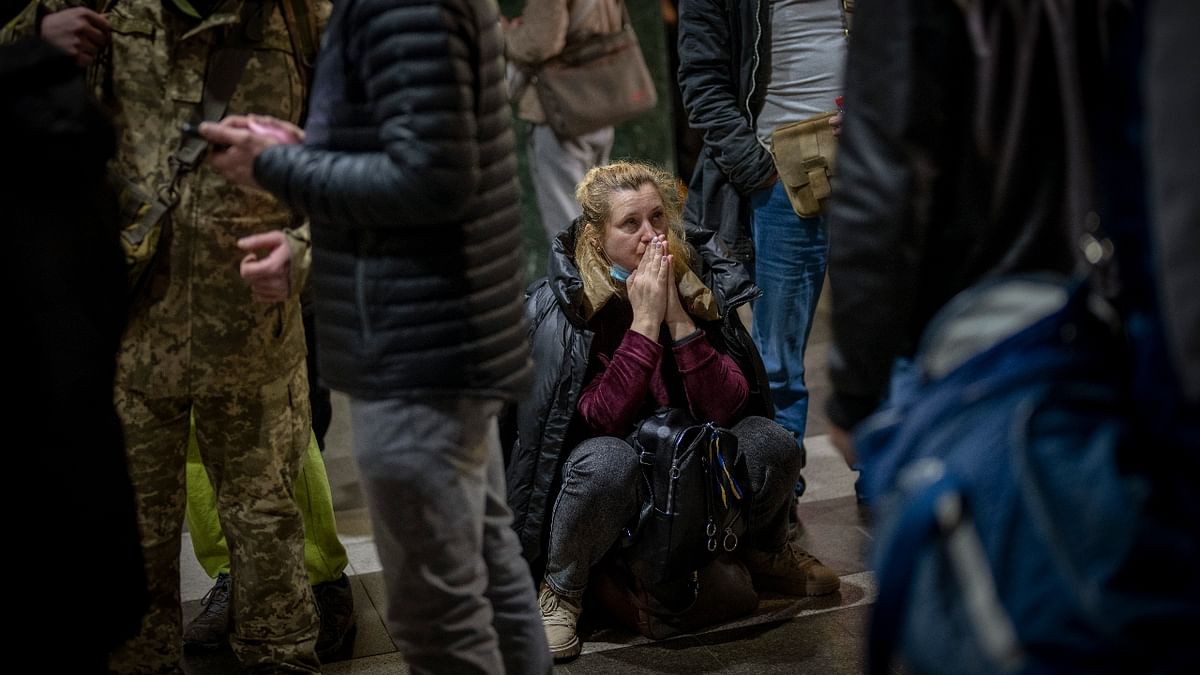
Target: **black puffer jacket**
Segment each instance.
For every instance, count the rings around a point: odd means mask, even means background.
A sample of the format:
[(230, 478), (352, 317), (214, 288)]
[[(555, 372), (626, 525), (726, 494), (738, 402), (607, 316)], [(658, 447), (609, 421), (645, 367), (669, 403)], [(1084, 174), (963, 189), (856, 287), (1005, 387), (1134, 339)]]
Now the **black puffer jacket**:
[[(569, 450), (588, 436), (577, 418), (577, 401), (584, 387), (593, 334), (588, 328), (582, 314), (583, 298), (582, 281), (574, 260), (575, 239), (573, 226), (559, 234), (553, 243), (546, 278), (532, 284), (526, 298), (526, 316), (531, 327), (531, 340), (536, 373), (532, 396), (517, 406), (516, 438), (507, 462), (508, 500), (524, 555), (535, 571), (539, 571), (545, 548), (549, 513), (559, 489), (561, 462)], [(724, 256), (713, 232), (692, 232), (689, 242), (699, 254), (694, 256), (693, 269), (714, 294), (722, 320), (701, 326), (709, 333), (719, 331), (729, 352), (747, 377), (749, 396), (737, 419), (750, 415), (774, 417), (766, 374), (755, 346), (736, 314), (736, 308), (760, 294), (741, 265)]]
[(739, 261), (752, 260), (753, 250), (749, 240), (750, 212), (749, 195), (775, 172), (774, 160), (756, 137), (755, 122), (764, 102), (770, 71), (770, 3), (760, 0), (693, 0), (681, 3), (679, 17), (679, 83), (690, 126), (703, 132), (704, 146), (691, 179), (684, 217), (689, 226), (717, 231)]
[(469, 394), (514, 399), (527, 392), (529, 369), (526, 329), (521, 317), (521, 246), (513, 134), (503, 81), (502, 44), (495, 2), (481, 0), (339, 0), (325, 33), (314, 88), (305, 146), (277, 146), (261, 154), (254, 169), (260, 183), (312, 218), (314, 288), (322, 375), (332, 387), (362, 398)]

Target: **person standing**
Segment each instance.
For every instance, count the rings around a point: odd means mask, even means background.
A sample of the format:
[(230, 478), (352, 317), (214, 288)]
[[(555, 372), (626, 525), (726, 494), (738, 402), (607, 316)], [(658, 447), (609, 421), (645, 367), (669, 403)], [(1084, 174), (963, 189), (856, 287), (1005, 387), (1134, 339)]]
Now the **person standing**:
[[(513, 488), (509, 496), (526, 558), (544, 573), (539, 599), (549, 646), (557, 661), (576, 657), (583, 647), (576, 628), (594, 567), (617, 549), (643, 510), (651, 508), (637, 450), (627, 439), (666, 407), (687, 411), (692, 418), (728, 428), (748, 469), (741, 482), (747, 490), (749, 525), (735, 551), (759, 589), (805, 596), (830, 594), (841, 586), (837, 575), (787, 537), (788, 514), (800, 462), (790, 432), (760, 414), (770, 410), (769, 395), (756, 351), (735, 310), (757, 292), (740, 266), (720, 256), (711, 232), (700, 232), (688, 243), (680, 218), (682, 202), (674, 177), (650, 165), (623, 161), (590, 170), (576, 192), (585, 215), (558, 238), (546, 278), (531, 287), (526, 314), (533, 319), (532, 343), (542, 382), (516, 412), (519, 427), (508, 468)], [(702, 503), (682, 499), (673, 510), (703, 509)], [(671, 585), (641, 579), (652, 594)], [(693, 560), (694, 568), (681, 571), (686, 577), (708, 561)], [(704, 593), (724, 593), (730, 588), (705, 588)]]
[(552, 665), (528, 567), (522, 559), (507, 507), (496, 418), (502, 403), (526, 395), (531, 377), (527, 329), (522, 313), (521, 254), (514, 142), (504, 88), (503, 47), (496, 4), (488, 0), (340, 0), (335, 6), (321, 54), (304, 144), (278, 142), (299, 138), (291, 126), (272, 118), (236, 116), (200, 128), (206, 138), (229, 149), (212, 154), (211, 163), (241, 185), (261, 186), (312, 218), (314, 233), (314, 290), (321, 373), (332, 388), (348, 393), (356, 456), (369, 504), (386, 584), (388, 630), (414, 673), (548, 673)]
[[(888, 606), (891, 617), (922, 617), (895, 642), (907, 668), (929, 673), (962, 671), (961, 663), (985, 663), (983, 670), (1001, 670), (997, 655), (1015, 656), (1022, 672), (1188, 672), (1200, 659), (1196, 642), (1176, 639), (1174, 627), (1200, 625), (1200, 550), (1195, 545), (1200, 514), (1200, 361), (1197, 356), (1197, 182), (1195, 61), (1200, 5), (1180, 2), (1078, 3), (994, 0), (970, 3), (876, 0), (863, 5), (848, 63), (846, 116), (832, 216), (833, 314), (831, 440), (851, 462), (863, 450), (880, 531), (926, 496), (934, 465), (938, 482), (971, 503), (988, 502), (962, 519), (979, 552), (969, 585), (908, 583), (939, 574), (920, 562), (901, 575), (911, 607)], [(963, 605), (979, 601), (981, 588), (993, 588), (988, 615), (989, 648), (979, 649), (980, 622), (963, 621)], [(881, 664), (891, 648), (875, 632), (869, 651)], [(900, 544), (926, 561), (938, 557), (913, 538)], [(1032, 595), (1021, 574), (1053, 591)]]
[(753, 334), (766, 368), (778, 419), (802, 444), (806, 431), (809, 395), (805, 377), (804, 355), (825, 274), (828, 244), (825, 214), (803, 217), (796, 212), (778, 175), (773, 145), (774, 130), (834, 110), (840, 89), (846, 39), (846, 7), (843, 0), (754, 0), (738, 4), (732, 12), (719, 0), (696, 0), (680, 5), (680, 84), (690, 124), (704, 133), (704, 146), (690, 185), (684, 220), (691, 225), (718, 231), (738, 259), (747, 262), (764, 294), (753, 306)]
[[(229, 182), (204, 165), (181, 134), (182, 126), (223, 102), (232, 110), (258, 109), (299, 121), (307, 91), (282, 5), (248, 0), (220, 4), (121, 0), (99, 9), (34, 5), (14, 22), (13, 32), (37, 33), (84, 65), (94, 64), (98, 96), (113, 116), (119, 139), (109, 172), (122, 183), (128, 203), (140, 202), (132, 221), (154, 208), (166, 207), (155, 262), (132, 302), (117, 361), (116, 404), (125, 432), (129, 467), (134, 487), (150, 601), (139, 635), (118, 649), (108, 667), (114, 673), (178, 673), (181, 654), (179, 553), (186, 500), (184, 475), (190, 422), (193, 415), (201, 453), (217, 495), (217, 509), (230, 546), (236, 621), (230, 644), (243, 665), (253, 671), (316, 673), (321, 669), (314, 649), (319, 623), (303, 563), (303, 527), (292, 493), (311, 431), (299, 295), (308, 268), (308, 232), (290, 210), (267, 194)], [(249, 52), (241, 73), (215, 65), (235, 49)]]
[[(608, 163), (614, 140), (614, 129), (610, 125), (575, 138), (560, 138), (549, 126), (535, 87), (530, 84), (517, 91), (518, 118), (530, 123), (527, 152), (539, 211), (549, 239), (568, 226), (581, 212), (574, 198), (575, 187), (590, 168)], [(527, 81), (523, 70), (536, 68), (541, 63), (558, 55), (571, 46), (594, 35), (617, 32), (623, 24), (624, 0), (527, 0), (520, 17), (504, 22), (505, 51), (508, 61), (516, 68), (518, 81)]]
[[(112, 398), (116, 355), (126, 316), (125, 272), (118, 239), (116, 196), (105, 181), (105, 165), (115, 151), (115, 134), (104, 114), (89, 98), (82, 71), (68, 56), (41, 41), (32, 39), (0, 47), (0, 125), (12, 135), (5, 145), (5, 162), (14, 169), (0, 185), (10, 251), (2, 268), (4, 286), (15, 291), (6, 309), (12, 352), (6, 378), (14, 394), (4, 404), (14, 451), (5, 466), (17, 480), (40, 487), (29, 500), (19, 491), (9, 493), (13, 504), (30, 505), (16, 517), (11, 542), (38, 560), (37, 573), (11, 585), (10, 606), (20, 618), (9, 637), (27, 654), (52, 657), (56, 671), (88, 675), (105, 672), (109, 653), (139, 630), (147, 599), (133, 490), (127, 470), (122, 432)], [(62, 633), (46, 628), (63, 621), (63, 610), (94, 594), (98, 578), (104, 583), (103, 621), (88, 622), (72, 631), (70, 649), (63, 649)], [(89, 558), (82, 574), (79, 552), (103, 552)]]

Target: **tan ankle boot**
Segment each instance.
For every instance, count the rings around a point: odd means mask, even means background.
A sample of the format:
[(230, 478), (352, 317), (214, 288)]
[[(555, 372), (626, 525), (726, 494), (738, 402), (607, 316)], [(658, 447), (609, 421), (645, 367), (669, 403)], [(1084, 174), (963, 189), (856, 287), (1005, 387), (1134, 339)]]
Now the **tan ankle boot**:
[(806, 596), (824, 595), (835, 592), (840, 586), (840, 581), (837, 575), (813, 556), (802, 549), (797, 543), (789, 541), (782, 551), (772, 553), (748, 549), (743, 556), (743, 560), (751, 574), (755, 587), (760, 590), (769, 590), (791, 595)]

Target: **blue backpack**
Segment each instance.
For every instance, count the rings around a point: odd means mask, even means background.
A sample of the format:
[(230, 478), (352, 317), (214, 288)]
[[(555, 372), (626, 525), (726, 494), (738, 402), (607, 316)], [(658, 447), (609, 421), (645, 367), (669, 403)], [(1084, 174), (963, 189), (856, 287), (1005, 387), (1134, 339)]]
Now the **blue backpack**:
[(1129, 393), (1131, 355), (1122, 334), (1085, 286), (1044, 278), (994, 280), (959, 294), (929, 325), (911, 373), (894, 387), (890, 402), (860, 426), (855, 441), (862, 461), (865, 493), (878, 516), (874, 564), (880, 589), (870, 628), (869, 673), (887, 672), (893, 653), (900, 652), (913, 672), (992, 673), (1177, 672), (1200, 666), (1200, 594), (1197, 589), (1200, 550), (1195, 513), (1177, 507), (1195, 501), (1195, 476), (1172, 480), (1170, 471), (1195, 462), (1195, 449), (1155, 443), (1153, 430), (1139, 427)]

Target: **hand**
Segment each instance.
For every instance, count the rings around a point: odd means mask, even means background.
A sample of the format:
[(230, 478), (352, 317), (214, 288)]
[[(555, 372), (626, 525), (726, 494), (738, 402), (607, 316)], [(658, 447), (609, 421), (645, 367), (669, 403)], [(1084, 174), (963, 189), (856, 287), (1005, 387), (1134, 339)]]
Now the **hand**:
[[(250, 288), (252, 297), (256, 301), (266, 303), (282, 302), (287, 299), (290, 293), (290, 260), (291, 252), (288, 239), (281, 229), (242, 238), (237, 241), (238, 249), (251, 252), (241, 260), (240, 275)], [(265, 257), (260, 257), (258, 253), (266, 251)]]
[(659, 235), (654, 237), (644, 251), (642, 260), (626, 281), (627, 292), (633, 311), (632, 329), (657, 342), (660, 328), (664, 318), (668, 296), (668, 283), (670, 279), (671, 256), (665, 254), (665, 239)]
[[(282, 143), (276, 133), (256, 133), (251, 126), (251, 119), (246, 116), (235, 115), (224, 118), (220, 123), (205, 122), (200, 125), (199, 134), (215, 146), (210, 151), (208, 162), (231, 182), (252, 187), (259, 187), (253, 175), (254, 162), (260, 153), (268, 147)], [(220, 150), (216, 146), (226, 146)]]
[(91, 64), (100, 50), (109, 43), (111, 35), (111, 26), (104, 16), (90, 9), (83, 7), (75, 7), (47, 14), (42, 20), (38, 32), (43, 40), (67, 53), (81, 68)]
[(845, 430), (835, 425), (831, 425), (829, 431), (830, 440), (837, 450), (839, 451), (849, 467), (857, 469), (857, 458), (851, 435)]
[(839, 112), (829, 118), (829, 123), (832, 128), (833, 134), (836, 138), (840, 136), (843, 119), (843, 112)]
[(673, 268), (668, 273), (667, 303), (664, 314), (664, 320), (671, 335), (672, 340), (677, 341), (692, 334), (697, 329), (694, 321), (683, 306), (679, 293), (678, 286), (675, 282)]

